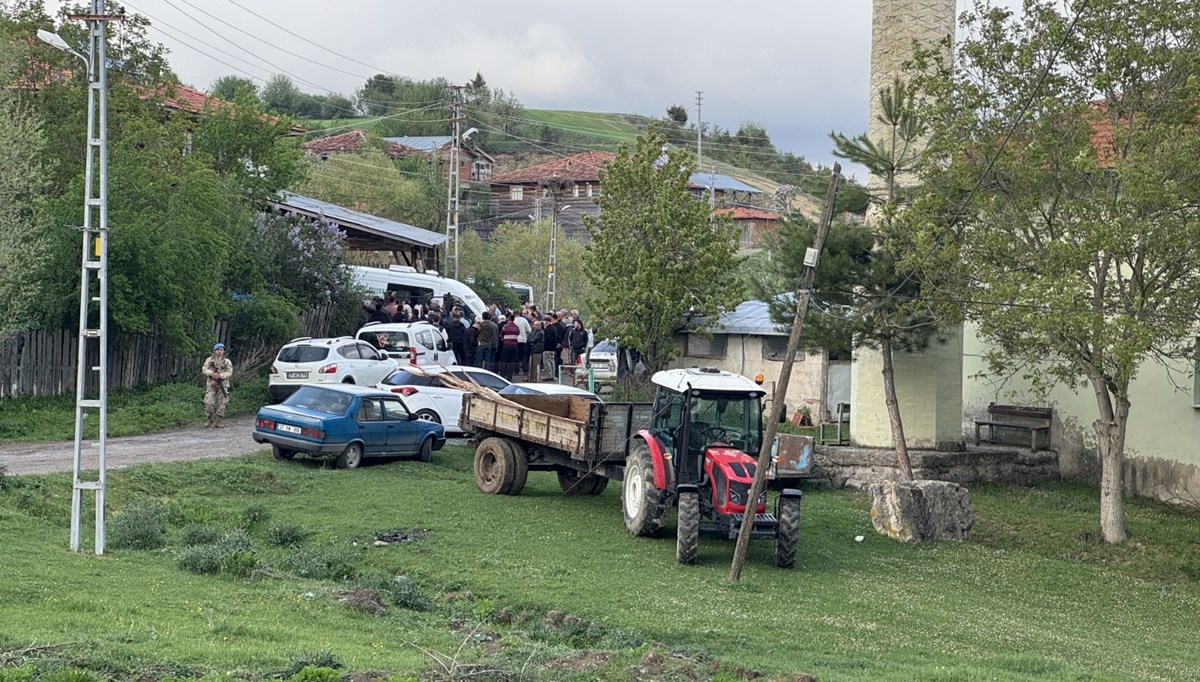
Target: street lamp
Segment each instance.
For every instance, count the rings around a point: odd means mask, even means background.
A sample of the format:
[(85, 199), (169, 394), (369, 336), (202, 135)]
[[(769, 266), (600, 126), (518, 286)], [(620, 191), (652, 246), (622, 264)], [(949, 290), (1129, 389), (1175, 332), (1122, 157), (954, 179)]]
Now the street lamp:
[(85, 56), (74, 49), (58, 34), (42, 29), (38, 29), (36, 33), (39, 40), (65, 53), (75, 56), (84, 62), (87, 66), (90, 74), (91, 64)]

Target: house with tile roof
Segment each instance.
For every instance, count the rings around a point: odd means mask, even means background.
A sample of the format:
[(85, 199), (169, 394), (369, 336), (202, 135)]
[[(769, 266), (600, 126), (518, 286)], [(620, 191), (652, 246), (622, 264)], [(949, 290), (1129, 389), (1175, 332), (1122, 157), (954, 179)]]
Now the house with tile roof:
[[(401, 158), (414, 154), (418, 154), (448, 162), (450, 157), (453, 138), (449, 136), (402, 136), (381, 138), (386, 145), (385, 152), (390, 158)], [(353, 129), (347, 132), (306, 141), (302, 146), (304, 152), (326, 160), (331, 155), (357, 153), (365, 149), (368, 138), (366, 131), (361, 129)], [(465, 184), (488, 181), (496, 164), (493, 157), (475, 145), (464, 143), (459, 148), (459, 180)]]
[(741, 206), (715, 209), (714, 215), (730, 215), (734, 224), (740, 228), (739, 247), (744, 252), (759, 248), (768, 237), (777, 233), (780, 216), (776, 213), (760, 209)]
[(491, 197), (490, 206), (494, 224), (479, 230), (486, 239), (494, 225), (504, 222), (528, 222), (550, 218), (556, 194), (559, 213), (559, 224), (564, 236), (585, 241), (589, 238), (582, 219), (583, 215), (599, 216), (600, 209), (595, 200), (600, 191), (599, 170), (616, 157), (613, 152), (588, 151), (490, 177)]

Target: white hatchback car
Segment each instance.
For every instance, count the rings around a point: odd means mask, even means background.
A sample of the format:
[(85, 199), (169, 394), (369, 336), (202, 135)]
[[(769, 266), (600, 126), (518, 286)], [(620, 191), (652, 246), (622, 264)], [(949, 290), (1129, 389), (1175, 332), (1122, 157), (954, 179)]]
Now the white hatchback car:
[(356, 338), (371, 345), (404, 364), (412, 362), (414, 352), (417, 365), (458, 365), (455, 356), (440, 328), (426, 321), (403, 323), (368, 323), (357, 332)]
[(376, 384), (399, 367), (399, 363), (387, 357), (368, 344), (349, 337), (319, 338), (302, 337), (293, 340), (281, 348), (271, 366), (269, 377), (269, 394), (273, 402), (281, 401), (302, 386), (309, 384), (333, 384), (344, 383), (370, 386)]
[(499, 375), (480, 368), (461, 367), (439, 367), (401, 368), (386, 377), (375, 387), (401, 395), (404, 403), (417, 418), (440, 423), (447, 434), (463, 434), (458, 422), (462, 407), (464, 391), (444, 385), (437, 377), (441, 374), (448, 373), (465, 381), (498, 391), (509, 386), (509, 382)]

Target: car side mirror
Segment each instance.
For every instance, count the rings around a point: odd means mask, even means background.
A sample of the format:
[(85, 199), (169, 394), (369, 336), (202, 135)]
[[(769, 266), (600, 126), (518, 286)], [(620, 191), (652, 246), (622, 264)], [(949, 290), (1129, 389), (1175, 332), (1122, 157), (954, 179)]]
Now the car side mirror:
[(410, 412), (409, 412), (407, 416), (407, 421), (414, 421), (417, 419), (415, 414)]

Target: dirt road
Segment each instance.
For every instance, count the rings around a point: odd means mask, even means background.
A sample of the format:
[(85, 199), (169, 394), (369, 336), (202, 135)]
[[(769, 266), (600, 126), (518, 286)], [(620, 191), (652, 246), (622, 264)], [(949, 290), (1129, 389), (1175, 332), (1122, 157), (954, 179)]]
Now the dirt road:
[[(109, 438), (107, 442), (108, 467), (112, 469), (150, 462), (181, 461), (208, 458), (240, 456), (261, 450), (266, 446), (255, 443), (251, 438), (254, 416), (226, 419), (224, 429), (197, 427), (145, 435)], [(33, 474), (71, 471), (73, 466), (73, 442), (67, 442), (5, 444), (0, 447), (0, 464), (6, 465), (8, 474)], [(84, 467), (98, 468), (98, 450), (94, 444), (89, 443), (84, 455)]]

